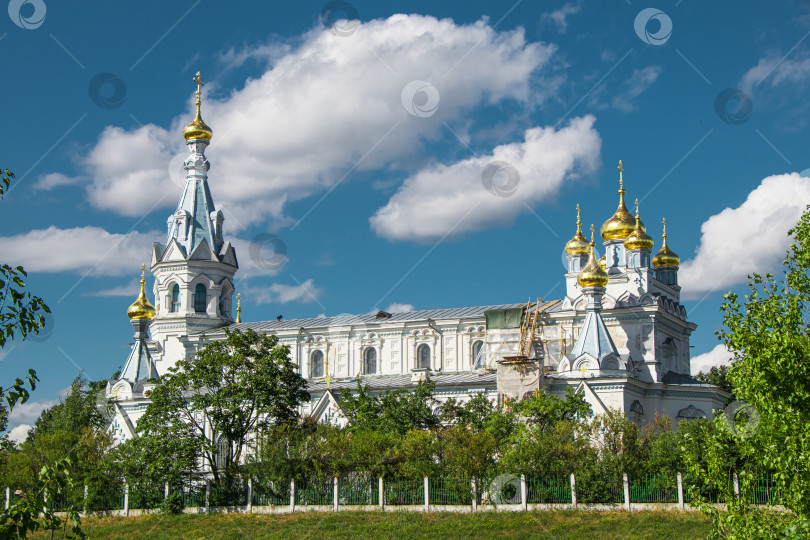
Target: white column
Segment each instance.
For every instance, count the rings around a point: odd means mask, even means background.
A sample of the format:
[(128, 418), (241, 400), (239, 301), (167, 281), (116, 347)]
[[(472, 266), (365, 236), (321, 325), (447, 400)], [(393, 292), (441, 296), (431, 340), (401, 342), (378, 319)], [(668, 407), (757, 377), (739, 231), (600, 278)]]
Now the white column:
[(124, 512), (125, 516), (129, 516), (129, 484), (125, 482), (124, 489)]
[(733, 473), (733, 483), (735, 496), (738, 500), (740, 496), (740, 494), (739, 479), (737, 473)]
[(5, 507), (4, 505), (5, 510), (8, 510), (10, 506), (10, 488), (6, 486), (5, 493)]
[(625, 472), (623, 475), (623, 484), (625, 504), (625, 508), (628, 512), (631, 509), (630, 504), (630, 499), (629, 480), (628, 476)]
[(680, 510), (685, 510), (684, 497), (683, 485), (682, 478), (682, 473), (678, 472), (676, 477), (677, 481), (678, 497), (678, 505)]
[(521, 484), (521, 492), (522, 508), (524, 511), (528, 511), (527, 490), (527, 485), (525, 475), (521, 474), (520, 480)]
[(384, 482), (383, 477), (379, 477), (378, 484), (379, 488), (379, 506), (381, 510), (384, 509)]
[(424, 478), (424, 508), (426, 512), (429, 511), (429, 479), (426, 475)]
[(476, 479), (474, 476), (471, 481), (472, 487), (472, 508), (473, 512), (477, 511), (477, 484)]
[(572, 502), (572, 506), (573, 508), (577, 508), (576, 488), (575, 477), (574, 473), (571, 473), (570, 478), (571, 496)]
[(290, 512), (294, 511), (295, 505), (295, 480), (291, 478), (290, 489)]
[(252, 487), (252, 478), (248, 478), (247, 485), (247, 513), (252, 513), (252, 496), (253, 492)]
[[(87, 513), (87, 509), (88, 489), (88, 485), (86, 484), (84, 485), (83, 498), (83, 513), (86, 517)], [(8, 499), (8, 487), (7, 489), (7, 501)]]
[(169, 493), (169, 483), (167, 482), (165, 482), (164, 487), (164, 500), (168, 499)]
[(206, 479), (205, 500), (205, 512), (206, 514), (210, 513), (210, 490), (211, 486), (210, 479)]
[(334, 476), (333, 481), (333, 507), (334, 511), (338, 511), (339, 503), (339, 497), (338, 478)]

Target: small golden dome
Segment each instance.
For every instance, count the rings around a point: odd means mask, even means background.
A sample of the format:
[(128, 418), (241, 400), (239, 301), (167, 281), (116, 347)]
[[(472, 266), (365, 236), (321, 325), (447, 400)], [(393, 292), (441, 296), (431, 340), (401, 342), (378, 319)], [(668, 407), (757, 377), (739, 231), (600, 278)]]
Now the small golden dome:
[(670, 249), (667, 244), (666, 223), (664, 218), (663, 223), (664, 227), (663, 236), (663, 244), (660, 250), (652, 259), (653, 266), (657, 268), (662, 267), (678, 267), (680, 262), (679, 256)]
[(636, 199), (636, 212), (634, 229), (632, 233), (625, 239), (624, 243), (626, 250), (645, 249), (650, 250), (654, 244), (653, 239), (643, 230), (639, 215), (638, 199)]
[[(622, 161), (619, 162), (620, 180), (620, 188), (618, 192), (620, 196), (619, 204), (616, 211), (602, 226), (600, 230), (601, 237), (606, 241), (624, 239), (631, 234), (635, 226), (635, 221), (632, 215), (626, 208), (624, 200), (625, 191), (623, 187), (623, 174)], [(644, 229), (643, 222), (642, 229)]]
[(183, 131), (183, 134), (186, 141), (196, 139), (200, 139), (210, 141), (212, 136), (212, 129), (202, 120), (200, 111), (201, 99), (201, 88), (204, 84), (201, 79), (201, 75), (199, 71), (193, 80), (197, 83), (198, 87), (196, 94), (196, 116), (193, 121), (186, 126)]
[(604, 253), (600, 258), (598, 262), (599, 265), (602, 270), (606, 270), (606, 256)]
[(609, 278), (608, 274), (601, 268), (596, 259), (595, 254), (595, 245), (593, 241), (593, 225), (591, 225), (591, 241), (589, 245), (589, 257), (586, 266), (580, 272), (577, 277), (577, 283), (581, 288), (598, 287), (604, 287), (607, 285)]
[(156, 311), (147, 298), (145, 294), (145, 281), (144, 277), (145, 271), (145, 266), (141, 265), (142, 273), (140, 294), (134, 303), (130, 305), (127, 311), (127, 316), (132, 320), (146, 319), (149, 320), (153, 319), (156, 315)]
[(579, 204), (577, 204), (577, 231), (573, 238), (566, 243), (565, 247), (565, 251), (567, 255), (589, 254), (589, 243), (583, 235), (581, 230), (580, 209)]

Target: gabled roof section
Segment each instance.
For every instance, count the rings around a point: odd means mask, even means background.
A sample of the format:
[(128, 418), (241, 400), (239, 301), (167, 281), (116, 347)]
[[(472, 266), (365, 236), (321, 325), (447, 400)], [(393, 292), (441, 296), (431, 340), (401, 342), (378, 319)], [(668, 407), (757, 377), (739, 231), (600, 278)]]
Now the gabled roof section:
[(570, 355), (573, 358), (578, 358), (586, 354), (592, 356), (600, 361), (611, 354), (618, 356), (617, 350), (601, 316), (597, 311), (589, 311), (586, 316), (582, 328), (575, 345)]
[(119, 378), (134, 383), (140, 380), (158, 378), (157, 372), (150, 354), (145, 340), (137, 339), (133, 345), (132, 349)]

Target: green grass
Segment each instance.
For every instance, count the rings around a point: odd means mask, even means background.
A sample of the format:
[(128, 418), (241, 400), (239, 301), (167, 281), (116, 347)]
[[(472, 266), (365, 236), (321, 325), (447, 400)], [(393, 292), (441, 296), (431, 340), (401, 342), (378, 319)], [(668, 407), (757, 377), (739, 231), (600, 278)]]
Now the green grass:
[[(90, 538), (121, 539), (203, 539), (336, 538), (463, 538), (467, 539), (489, 537), (569, 539), (690, 539), (705, 538), (710, 526), (708, 518), (697, 512), (601, 512), (589, 511), (481, 512), (474, 514), (405, 512), (399, 511), (377, 512), (316, 512), (274, 515), (226, 514), (89, 518), (83, 520), (83, 528)], [(43, 534), (33, 538), (46, 538)]]

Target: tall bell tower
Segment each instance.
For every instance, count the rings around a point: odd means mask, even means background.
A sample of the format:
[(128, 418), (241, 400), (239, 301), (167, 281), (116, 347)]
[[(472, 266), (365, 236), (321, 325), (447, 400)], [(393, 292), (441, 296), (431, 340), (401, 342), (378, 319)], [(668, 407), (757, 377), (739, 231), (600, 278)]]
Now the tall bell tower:
[(184, 128), (183, 134), (190, 154), (183, 163), (186, 174), (185, 186), (176, 210), (167, 220), (168, 232), (165, 244), (154, 243), (150, 269), (155, 278), (154, 291), (157, 307), (157, 314), (151, 326), (151, 332), (158, 371), (162, 372), (192, 352), (184, 344), (184, 336), (232, 323), (233, 277), (238, 268), (235, 250), (231, 244), (223, 240), (223, 213), (215, 208), (208, 184), (208, 171), (211, 166), (204, 153), (212, 138), (212, 129), (201, 119), (201, 89), (204, 84), (198, 71), (193, 81), (197, 84), (196, 101), (196, 118)]

